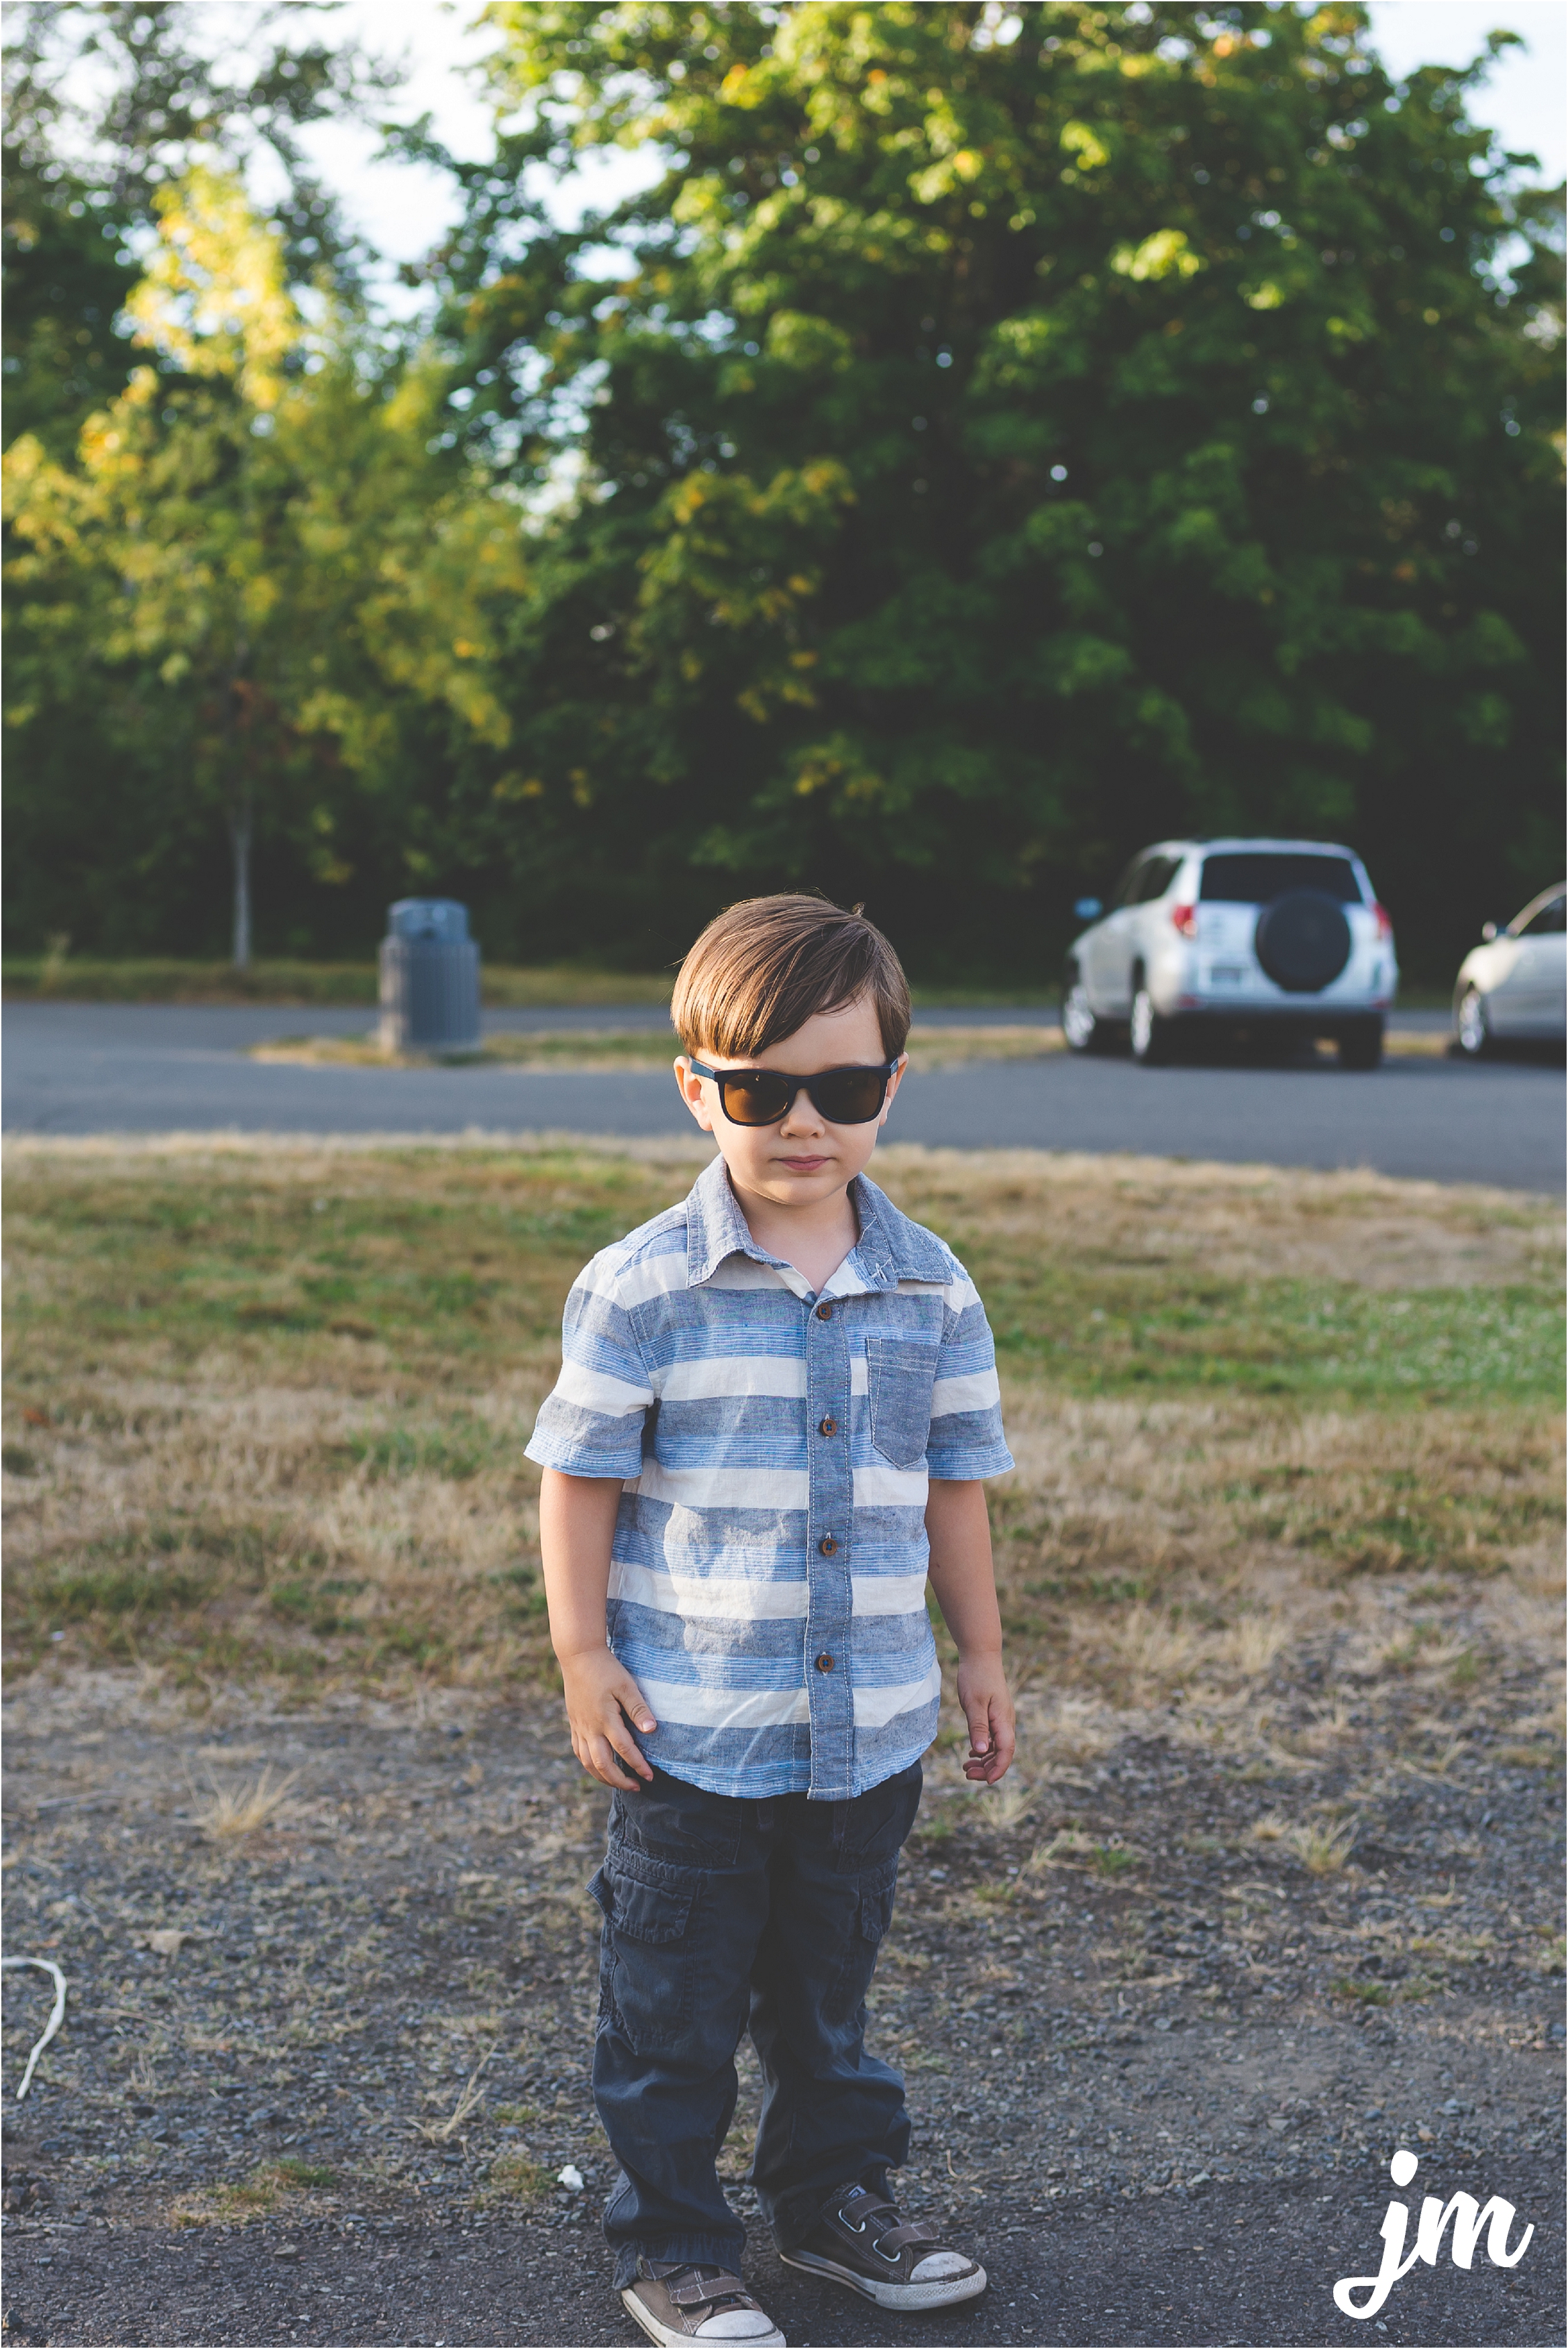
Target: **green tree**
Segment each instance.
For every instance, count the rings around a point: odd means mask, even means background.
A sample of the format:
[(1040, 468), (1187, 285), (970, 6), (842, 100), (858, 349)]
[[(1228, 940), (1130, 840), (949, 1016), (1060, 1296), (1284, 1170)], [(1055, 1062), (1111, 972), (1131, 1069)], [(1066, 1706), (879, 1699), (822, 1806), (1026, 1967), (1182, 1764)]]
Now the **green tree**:
[(423, 780), (409, 760), (410, 711), (440, 709), (459, 740), (502, 749), (511, 726), (490, 685), (491, 612), (521, 591), (516, 509), (440, 442), (445, 373), (429, 358), (391, 363), (346, 310), (311, 328), (289, 292), (282, 240), (254, 215), (237, 181), (198, 170), (160, 196), (160, 242), (126, 307), (139, 342), (162, 367), (139, 366), (122, 394), (86, 424), (74, 464), (56, 463), (36, 438), (24, 437), (6, 457), (15, 625), (9, 717), (25, 830), (64, 781), (52, 757), (88, 696), (99, 738), (121, 767), (142, 833), (136, 862), (152, 872), (205, 809), (222, 809), (232, 852), (233, 961), (251, 959), (253, 860), (258, 823), (289, 841), (300, 864), (328, 886), (350, 882), (367, 802), (390, 801), (406, 824)]
[[(1232, 826), (1348, 836), (1366, 852), (1418, 959), (1443, 960), (1474, 918), (1541, 878), (1557, 828), (1558, 320), (1553, 205), (1466, 116), (1470, 73), (1429, 67), (1397, 86), (1371, 50), (1364, 8), (805, 0), (791, 7), (496, 0), (498, 109), (525, 124), (467, 176), (467, 225), (438, 259), (476, 431), (556, 503), (530, 601), (514, 609), (506, 667), (523, 781), (469, 785), (467, 838), (528, 874), (562, 946), (603, 908), (631, 951), (669, 951), (717, 895), (794, 881), (870, 899), (923, 967), (1033, 961), (1075, 894), (1150, 835)], [(541, 218), (536, 177), (619, 146), (663, 159), (654, 186), (568, 236)]]
[(179, 0), (20, 0), (7, 13), (4, 61), (5, 129), (0, 160), (4, 250), (5, 438), (33, 432), (64, 458), (88, 414), (124, 388), (136, 357), (116, 320), (138, 273), (137, 253), (157, 223), (156, 197), (200, 160), (239, 170), (262, 160), (283, 186), (275, 211), (292, 279), (356, 285), (362, 255), (332, 196), (311, 168), (299, 132), (314, 120), (364, 115), (392, 78), (353, 44), (323, 40), (335, 11), (315, 0), (267, 0), (249, 11), (241, 41), (232, 11), (193, 8)]

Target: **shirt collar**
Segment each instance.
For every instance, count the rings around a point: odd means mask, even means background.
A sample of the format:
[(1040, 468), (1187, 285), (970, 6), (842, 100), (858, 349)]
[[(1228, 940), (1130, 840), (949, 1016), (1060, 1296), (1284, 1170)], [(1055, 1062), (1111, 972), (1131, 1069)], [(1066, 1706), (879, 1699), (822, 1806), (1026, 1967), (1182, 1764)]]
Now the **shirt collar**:
[[(950, 1278), (946, 1255), (934, 1237), (900, 1212), (875, 1184), (863, 1175), (855, 1178), (851, 1187), (860, 1227), (860, 1239), (841, 1271), (852, 1268), (868, 1289), (891, 1289), (903, 1278), (944, 1283)], [(757, 1244), (734, 1195), (723, 1158), (717, 1154), (693, 1187), (686, 1200), (688, 1288), (707, 1282), (728, 1256), (738, 1253), (774, 1268), (780, 1263)]]

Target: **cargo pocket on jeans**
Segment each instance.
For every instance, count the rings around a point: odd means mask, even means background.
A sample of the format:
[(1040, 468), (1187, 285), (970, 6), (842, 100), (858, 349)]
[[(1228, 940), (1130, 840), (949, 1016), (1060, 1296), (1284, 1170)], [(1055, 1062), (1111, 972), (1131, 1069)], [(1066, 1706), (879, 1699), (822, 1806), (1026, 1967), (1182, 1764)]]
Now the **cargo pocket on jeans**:
[(891, 1924), (896, 1888), (897, 1857), (867, 1872), (857, 1887), (852, 1924), (847, 1936), (840, 1970), (823, 2004), (828, 2020), (840, 2023), (855, 2020), (873, 1976), (879, 1948)]
[(588, 1893), (601, 1911), (603, 1921), (600, 1942), (599, 1994), (595, 2031), (602, 2031), (613, 2017), (612, 1984), (614, 1960), (609, 1927), (612, 1910), (612, 1899), (605, 1879), (604, 1869), (601, 1868), (595, 1871), (587, 1887)]
[(603, 1887), (593, 1895), (608, 1916), (611, 1954), (607, 1993), (616, 2020), (629, 2044), (639, 2054), (676, 2053), (690, 2032), (695, 1997), (693, 1921), (701, 1889), (700, 1874), (649, 1859), (623, 1847), (613, 1851), (594, 1882)]
[(929, 1438), (936, 1355), (936, 1348), (907, 1340), (872, 1337), (866, 1340), (872, 1442), (875, 1450), (897, 1468), (914, 1469), (923, 1461)]

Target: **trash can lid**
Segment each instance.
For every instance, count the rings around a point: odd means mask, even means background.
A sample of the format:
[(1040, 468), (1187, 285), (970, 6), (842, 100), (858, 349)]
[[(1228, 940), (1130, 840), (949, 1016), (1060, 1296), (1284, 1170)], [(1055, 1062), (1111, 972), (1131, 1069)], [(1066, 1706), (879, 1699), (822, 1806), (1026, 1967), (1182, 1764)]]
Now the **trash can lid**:
[(444, 898), (408, 898), (393, 903), (388, 909), (389, 935), (404, 938), (430, 938), (457, 943), (469, 937), (468, 908), (461, 902)]

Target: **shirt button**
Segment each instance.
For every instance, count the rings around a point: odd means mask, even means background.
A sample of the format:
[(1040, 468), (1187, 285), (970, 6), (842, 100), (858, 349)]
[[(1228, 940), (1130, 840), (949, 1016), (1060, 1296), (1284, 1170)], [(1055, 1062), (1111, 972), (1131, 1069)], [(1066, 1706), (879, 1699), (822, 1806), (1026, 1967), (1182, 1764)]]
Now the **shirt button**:
[(830, 1534), (822, 1537), (819, 1544), (820, 1554), (825, 1557), (830, 1557), (835, 1553), (837, 1547), (836, 1538)]
[(819, 1432), (823, 1437), (830, 1437), (837, 1433), (837, 1423), (831, 1416), (825, 1417), (820, 1422)]
[(832, 1307), (830, 1302), (824, 1301), (818, 1305), (815, 1309), (817, 1317), (825, 1321), (831, 1319), (832, 1311)]
[(815, 1660), (816, 1669), (822, 1673), (830, 1672), (834, 1667), (834, 1658), (830, 1654), (825, 1653), (820, 1655)]

